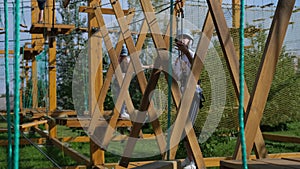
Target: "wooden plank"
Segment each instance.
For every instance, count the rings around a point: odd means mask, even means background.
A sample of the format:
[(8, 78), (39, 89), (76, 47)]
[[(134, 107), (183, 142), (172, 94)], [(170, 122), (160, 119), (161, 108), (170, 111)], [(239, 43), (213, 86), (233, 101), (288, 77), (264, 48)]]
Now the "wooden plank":
[[(87, 169), (88, 167), (84, 165), (79, 165), (77, 166), (63, 166), (60, 168), (65, 169)], [(57, 169), (57, 167), (55, 168), (46, 168), (49, 169)]]
[(57, 147), (63, 151), (65, 153), (78, 162), (83, 163), (87, 165), (91, 164), (90, 163), (90, 162), (89, 158), (84, 156), (85, 155), (82, 155), (73, 149), (69, 147), (68, 147), (63, 143), (58, 140), (59, 139), (54, 138), (50, 138), (51, 142)]
[(156, 162), (149, 163), (141, 166), (135, 167), (133, 168), (138, 169), (175, 169), (179, 168), (180, 164), (180, 163), (178, 164), (179, 161), (154, 161)]
[[(88, 58), (89, 74), (89, 111), (92, 116), (95, 110), (95, 109), (99, 109), (101, 105), (97, 105), (96, 101), (98, 101), (95, 99), (98, 94), (99, 90), (102, 86), (103, 82), (103, 78), (102, 73), (97, 75), (96, 73), (98, 73), (102, 72), (102, 39), (96, 38), (92, 36), (92, 31), (91, 31), (93, 27), (98, 27), (97, 21), (94, 14), (92, 13), (88, 13), (88, 26), (89, 46)], [(91, 139), (90, 144), (90, 157), (91, 165), (103, 165), (105, 161), (104, 151), (100, 148), (100, 147), (95, 141)], [(98, 5), (101, 3), (100, 0), (89, 0), (88, 3), (89, 6)], [(97, 89), (97, 91), (94, 90)]]
[[(32, 24), (32, 25), (29, 32), (32, 34), (45, 34), (45, 33), (49, 35), (68, 34), (74, 29), (75, 29), (75, 25), (57, 24), (55, 22), (54, 26), (52, 23), (48, 22), (43, 24), (37, 23)], [(46, 10), (48, 8), (45, 8), (45, 12)]]
[[(215, 167), (220, 166), (220, 161), (223, 161), (232, 160), (232, 157), (213, 157), (209, 158), (204, 158), (205, 163), (206, 167)], [(279, 153), (277, 154), (268, 154), (269, 159), (270, 158), (274, 158), (279, 159), (281, 158), (286, 159), (299, 159), (300, 157), (300, 153)], [(250, 157), (249, 155), (249, 159), (256, 159), (256, 157), (255, 155), (251, 155)]]
[(90, 138), (86, 136), (79, 136), (75, 137), (69, 137), (57, 138), (62, 142), (89, 142), (90, 140)]
[(41, 124), (43, 124), (47, 123), (47, 120), (44, 120), (40, 121), (32, 122), (28, 123), (22, 124), (21, 123), (20, 128), (24, 129), (27, 128)]
[[(14, 54), (14, 50), (10, 50), (8, 51), (9, 53), (7, 54), (11, 55)], [(0, 55), (4, 55), (5, 54), (5, 50), (0, 50)]]
[[(282, 169), (282, 167), (274, 165), (269, 164), (262, 161), (255, 161), (249, 160), (251, 161), (247, 161), (248, 167), (250, 169)], [(238, 160), (231, 160), (229, 161), (221, 161), (220, 164), (220, 169), (243, 169), (242, 162)], [(286, 169), (288, 169), (287, 167)]]
[(300, 163), (300, 158), (283, 158), (281, 159), (288, 160), (295, 161)]
[(256, 161), (265, 162), (265, 163), (280, 167), (281, 168), (287, 168), (296, 169), (300, 169), (300, 162), (287, 160), (283, 159), (260, 159), (258, 160), (254, 160)]
[(275, 141), (281, 142), (292, 143), (300, 143), (300, 137), (292, 136), (287, 136), (272, 134), (263, 133), (264, 140), (265, 139)]
[(77, 114), (78, 113), (74, 110), (54, 110), (56, 111), (52, 112), (51, 117), (57, 117), (72, 116), (76, 116)]
[[(68, 127), (72, 127), (79, 128), (89, 126), (89, 125), (91, 122), (91, 118), (79, 118), (73, 117), (75, 118), (56, 118), (56, 123), (60, 125), (64, 125)], [(118, 119), (116, 126), (117, 127), (131, 127), (132, 125), (131, 121), (130, 120), (122, 119)], [(107, 124), (105, 119), (99, 119), (96, 121), (101, 122), (99, 121), (103, 122), (101, 124), (102, 126), (106, 126)], [(101, 123), (97, 123), (97, 126), (101, 125), (99, 124)]]
[[(247, 155), (250, 155), (257, 132), (263, 113), (267, 100), (268, 95), (275, 72), (276, 66), (279, 56), (288, 25), (289, 19), (291, 15), (295, 2), (295, 0), (291, 0), (285, 1), (280, 0), (278, 3), (267, 41), (266, 45), (256, 79), (253, 90), (252, 99), (249, 100), (249, 105), (251, 105), (247, 112), (248, 116), (246, 119), (245, 128), (246, 145), (247, 149)], [(236, 153), (236, 158), (241, 158), (241, 153)], [(237, 144), (237, 151), (240, 152), (240, 144)]]
[[(74, 29), (75, 29), (75, 25), (56, 24), (52, 25), (54, 24), (46, 23), (42, 24), (38, 23), (33, 23), (29, 31), (32, 34), (45, 34), (45, 33), (49, 35), (68, 34)], [(47, 9), (46, 7), (45, 9)]]
[[(216, 1), (207, 0), (214, 24), (217, 31), (218, 37), (225, 57), (227, 64), (233, 83), (233, 85), (237, 95), (239, 95), (240, 91), (239, 86), (239, 64), (237, 55), (232, 41), (230, 35), (229, 31), (220, 2)], [(262, 136), (259, 128), (255, 138), (256, 139), (255, 144), (256, 149), (259, 153), (260, 152), (265, 154), (259, 154), (261, 158), (262, 157), (266, 157), (267, 155)], [(246, 113), (250, 97), (250, 96), (246, 82), (245, 81), (244, 90), (244, 110)], [(236, 158), (236, 154), (241, 152), (236, 150), (234, 156)], [(238, 142), (237, 144), (236, 148), (237, 146), (238, 148)]]
[[(79, 12), (92, 13), (94, 13), (94, 7), (82, 6), (79, 7)], [(114, 15), (114, 10), (111, 8), (101, 8), (102, 14)], [(130, 10), (123, 10), (124, 14), (127, 15), (128, 15)]]
[[(45, 144), (47, 139), (45, 138), (30, 138), (30, 141), (35, 143), (39, 145)], [(27, 140), (23, 138), (20, 138), (20, 145), (31, 145), (31, 143)], [(8, 140), (6, 139), (7, 140), (0, 139), (0, 146), (8, 146)], [(12, 144), (14, 144), (14, 142), (12, 139)]]

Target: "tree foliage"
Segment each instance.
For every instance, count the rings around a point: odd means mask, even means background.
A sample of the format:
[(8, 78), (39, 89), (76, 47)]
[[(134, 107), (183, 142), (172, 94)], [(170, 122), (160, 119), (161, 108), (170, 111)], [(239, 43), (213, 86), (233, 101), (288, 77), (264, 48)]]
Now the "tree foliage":
[[(57, 95), (58, 101), (57, 103), (59, 108), (66, 109), (74, 109), (72, 97), (72, 83), (73, 71), (79, 54), (86, 43), (86, 38), (84, 38), (83, 33), (75, 30), (73, 30), (70, 34), (66, 35), (58, 36), (57, 39)], [(60, 0), (60, 7), (58, 13), (62, 19), (62, 23), (67, 24), (73, 24), (77, 27), (82, 27), (87, 24), (85, 18), (80, 18), (78, 11), (79, 5), (82, 5), (83, 2), (70, 3), (67, 8), (63, 8), (62, 3), (63, 5), (63, 0)]]

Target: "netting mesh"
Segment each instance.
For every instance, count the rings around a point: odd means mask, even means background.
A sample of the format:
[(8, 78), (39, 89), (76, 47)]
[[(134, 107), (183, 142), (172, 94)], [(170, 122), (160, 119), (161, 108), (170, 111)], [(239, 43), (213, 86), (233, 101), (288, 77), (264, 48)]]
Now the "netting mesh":
[[(299, 105), (296, 103), (299, 102), (298, 85), (298, 67), (299, 47), (295, 44), (300, 41), (300, 36), (296, 33), (299, 29), (299, 23), (295, 18), (299, 17), (298, 7), (295, 7), (290, 21), (281, 54), (277, 66), (276, 71), (261, 124), (271, 126), (275, 126), (281, 123), (299, 120)], [(246, 1), (245, 24), (245, 77), (249, 92), (251, 93), (261, 60), (271, 24), (275, 12), (277, 1), (264, 1), (256, 4), (254, 1)], [(233, 129), (237, 129), (238, 125), (237, 110), (238, 107), (237, 100), (226, 65), (216, 34), (212, 39), (214, 46), (223, 62), (226, 74), (226, 104), (223, 115), (218, 127), (220, 128)], [(236, 18), (234, 9), (238, 9), (239, 6), (234, 7), (231, 0), (224, 0), (222, 6), (227, 24), (230, 30), (232, 39), (238, 54), (239, 44), (239, 32), (238, 28), (239, 22), (239, 17)], [(207, 5), (205, 1), (187, 1), (185, 9), (186, 13), (186, 19), (191, 21), (201, 28), (203, 24), (204, 17), (207, 11)], [(203, 88), (208, 88), (204, 93), (208, 95), (210, 90), (204, 75), (199, 78), (203, 80)], [(195, 125), (195, 130), (199, 131), (205, 119), (198, 116), (199, 126)], [(206, 104), (209, 105), (210, 101), (210, 97), (208, 97)], [(206, 111), (205, 107), (200, 113)]]
[[(299, 6), (295, 6), (289, 23), (287, 32), (281, 54), (278, 61), (276, 71), (261, 123), (262, 126), (275, 126), (289, 122), (299, 122), (300, 118), (300, 93), (299, 89), (300, 85), (298, 64), (298, 60), (300, 56), (299, 44), (300, 38), (299, 31), (300, 25), (299, 20), (300, 10)], [(216, 32), (214, 32), (207, 56), (208, 67), (224, 69), (224, 83), (213, 89), (215, 82), (220, 81), (219, 77), (212, 75), (221, 75), (216, 69), (209, 70), (206, 66), (200, 77), (202, 86), (206, 100), (204, 106), (199, 113), (194, 127), (197, 137), (201, 132), (208, 132), (203, 130), (209, 116), (211, 118), (209, 122), (217, 123), (217, 128), (221, 130), (238, 130), (238, 115), (237, 110), (238, 106), (238, 102), (222, 50)], [(277, 4), (277, 0), (264, 0), (258, 3), (254, 0), (247, 0), (245, 18), (246, 22), (245, 33), (245, 77), (249, 92), (253, 92), (253, 86), (256, 78), (271, 24)], [(175, 30), (184, 29), (190, 29), (194, 38), (194, 43), (192, 47), (195, 51), (200, 36), (202, 36), (201, 31), (208, 9), (207, 1), (199, 0), (187, 0), (184, 10), (185, 18), (178, 18), (178, 23)], [(39, 106), (43, 107), (47, 107), (47, 85), (48, 67), (46, 53), (47, 47), (45, 51), (36, 57), (38, 64), (38, 88)], [(237, 52), (239, 47), (239, 35), (238, 31), (239, 19), (235, 10), (238, 6), (232, 6), (232, 0), (223, 0), (222, 7), (229, 30)], [(156, 87), (157, 90), (164, 93), (164, 95), (158, 94), (154, 104), (158, 110), (162, 110), (166, 110), (166, 97), (168, 93), (167, 82), (162, 75)], [(145, 47), (141, 57), (142, 64), (152, 64), (151, 60), (157, 57), (154, 48), (153, 40), (149, 36), (145, 43)], [(169, 1), (165, 0), (163, 1), (156, 1), (156, 10), (159, 17), (159, 23), (163, 33), (166, 29), (166, 24), (161, 22), (166, 18), (169, 11), (161, 12)], [(133, 31), (138, 32), (142, 26), (139, 20), (145, 18), (140, 9), (139, 3), (135, 3), (136, 15), (129, 27)], [(221, 100), (223, 99), (225, 92), (225, 105), (220, 105), (223, 109), (222, 113), (211, 116), (211, 105), (215, 101), (212, 99)], [(163, 111), (159, 118), (164, 131), (167, 129), (167, 112)], [(0, 78), (1, 86), (4, 86), (4, 62), (1, 57)], [(113, 41), (113, 45), (116, 45), (120, 29), (116, 28), (116, 32), (109, 35)], [(174, 123), (176, 116), (176, 109), (173, 102), (171, 117), (171, 124)], [(111, 25), (107, 25), (108, 28), (115, 29), (117, 22), (111, 20)], [(30, 84), (25, 84), (29, 93), (31, 93)], [(107, 59), (107, 50), (103, 50), (104, 58)], [(4, 87), (1, 87), (0, 93), (4, 95)], [(13, 71), (12, 64), (9, 72)], [(137, 102), (136, 109), (141, 102)], [(136, 87), (136, 81), (132, 86)], [(221, 91), (218, 93), (213, 93), (217, 91)], [(213, 56), (217, 58), (213, 60)], [(149, 73), (145, 75), (148, 77)], [(30, 100), (28, 106), (30, 106)], [(209, 154), (204, 155), (209, 156)]]

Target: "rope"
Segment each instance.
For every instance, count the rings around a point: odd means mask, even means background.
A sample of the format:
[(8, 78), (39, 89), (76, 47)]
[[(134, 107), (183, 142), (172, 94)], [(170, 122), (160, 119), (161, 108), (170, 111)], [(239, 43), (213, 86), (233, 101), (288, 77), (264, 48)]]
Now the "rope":
[(244, 30), (245, 10), (245, 0), (241, 0), (240, 9), (240, 31), (239, 29), (240, 35), (240, 73), (239, 71), (240, 77), (240, 87), (239, 106), (239, 120), (240, 132), (242, 155), (243, 168), (245, 169), (249, 168), (247, 166), (247, 161), (246, 144), (244, 128)]
[(168, 130), (167, 145), (167, 160), (170, 160), (170, 137), (171, 132), (170, 128), (171, 124), (171, 101), (172, 97), (171, 93), (172, 77), (172, 59), (173, 37), (172, 39), (173, 31), (173, 27), (172, 29), (173, 23), (173, 16), (174, 10), (173, 6), (174, 4), (173, 0), (171, 0), (170, 3), (170, 33), (169, 38), (170, 36), (169, 47), (169, 63), (168, 72), (170, 73), (168, 77), (168, 115), (167, 126)]
[[(8, 139), (8, 150), (7, 159), (8, 169), (12, 169), (12, 141), (11, 122), (10, 107), (9, 86), (10, 79), (9, 72), (9, 67), (8, 52), (9, 48), (8, 43), (8, 36), (9, 32), (8, 25), (9, 27), (8, 20), (8, 7), (7, 0), (4, 1), (4, 2), (5, 28), (5, 75), (6, 93), (6, 105), (7, 115)], [(0, 17), (1, 19), (1, 15)]]
[(19, 127), (20, 119), (20, 114), (19, 116), (20, 108), (20, 77), (19, 73), (20, 65), (20, 59), (19, 61), (20, 55), (20, 7), (20, 0), (15, 0), (15, 34), (14, 32), (15, 38), (15, 50), (14, 48), (15, 54), (14, 60), (15, 64), (14, 73), (15, 78), (14, 89), (14, 127), (15, 125), (14, 132), (14, 169), (18, 169), (19, 167), (19, 143), (20, 131)]

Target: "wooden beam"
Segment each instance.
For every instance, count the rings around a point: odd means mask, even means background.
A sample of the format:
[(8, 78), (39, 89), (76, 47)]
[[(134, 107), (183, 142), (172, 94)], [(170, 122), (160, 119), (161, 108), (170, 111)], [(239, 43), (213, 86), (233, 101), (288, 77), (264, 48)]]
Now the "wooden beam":
[[(234, 89), (235, 89), (237, 95), (239, 95), (240, 91), (239, 84), (239, 66), (238, 57), (234, 47), (234, 45), (231, 39), (228, 26), (227, 26), (223, 11), (221, 5), (221, 3), (217, 1), (207, 0), (214, 24), (217, 31), (218, 37), (223, 51), (232, 80)], [(259, 128), (256, 137), (255, 145), (258, 152), (260, 152), (260, 157), (266, 157), (267, 155), (267, 151), (265, 147), (260, 129)], [(244, 90), (244, 110), (246, 113), (250, 97), (250, 96), (246, 82), (245, 81)]]
[[(0, 50), (0, 55), (4, 55), (5, 54), (5, 50)], [(10, 55), (14, 54), (14, 50), (9, 50), (9, 55)]]
[[(39, 145), (45, 144), (47, 139), (45, 138), (30, 138), (30, 141), (35, 143)], [(31, 145), (31, 144), (28, 140), (24, 138), (20, 138), (20, 145)], [(8, 141), (6, 138), (5, 140), (1, 139), (0, 140), (0, 146), (8, 146)], [(14, 142), (12, 139), (12, 144), (14, 144)]]
[(69, 137), (57, 138), (62, 142), (89, 142), (90, 140), (90, 138), (86, 136), (79, 136), (75, 137)]
[(274, 141), (289, 143), (298, 143), (299, 145), (300, 141), (300, 137), (292, 136), (286, 136), (274, 134), (263, 133), (263, 135), (264, 139)]
[[(279, 0), (271, 26), (271, 27), (261, 62), (254, 85), (253, 89), (253, 93), (248, 105), (252, 107), (248, 107), (247, 116), (245, 126), (245, 133), (247, 152), (248, 157), (251, 152), (256, 135), (257, 137), (257, 132), (263, 113), (267, 100), (268, 94), (271, 87), (272, 81), (275, 73), (277, 61), (278, 61), (283, 43), (286, 33), (289, 21), (289, 19), (291, 16), (293, 8), (294, 8), (295, 0)], [(237, 148), (235, 152), (236, 158), (239, 159), (241, 158), (241, 148), (240, 144), (237, 144)]]
[[(85, 169), (89, 168), (85, 165), (79, 165), (77, 166), (63, 166), (60, 168), (65, 169)], [(48, 169), (57, 169), (57, 167), (55, 168), (45, 168)]]
[(156, 162), (149, 163), (141, 166), (135, 167), (135, 169), (176, 169), (180, 167), (180, 162), (178, 161), (154, 161)]
[(85, 155), (82, 155), (73, 149), (69, 147), (68, 147), (63, 143), (58, 140), (59, 139), (54, 138), (50, 138), (51, 142), (57, 147), (60, 149), (65, 153), (75, 160), (75, 161), (85, 163), (83, 164), (89, 165), (90, 163), (90, 162), (89, 158), (84, 156)]
[[(94, 14), (92, 13), (88, 13), (88, 24), (89, 48), (88, 56), (89, 78), (89, 111), (91, 115), (95, 112), (95, 109), (99, 110), (96, 113), (100, 112), (99, 107), (102, 109), (103, 105), (97, 105), (96, 95), (97, 97), (98, 95), (99, 89), (101, 88), (103, 84), (102, 67), (102, 38), (96, 38), (91, 31), (93, 27), (98, 27), (97, 21)], [(90, 161), (92, 166), (95, 165), (103, 165), (105, 161), (105, 157), (104, 152), (100, 147), (100, 145), (99, 145), (91, 139), (90, 144)], [(89, 0), (88, 3), (89, 6), (99, 5), (102, 2), (99, 0)]]
[[(128, 28), (128, 22), (124, 19), (124, 14), (121, 8), (120, 2), (117, 1), (116, 3), (112, 4), (112, 5), (124, 38), (124, 40), (130, 54), (131, 60), (131, 62), (136, 73), (138, 72), (137, 77), (141, 91), (144, 95), (146, 92), (146, 87), (147, 81), (145, 77), (145, 75), (143, 71), (139, 71), (143, 69), (142, 68), (140, 63), (139, 58), (140, 51), (137, 50), (135, 46), (130, 32)], [(159, 125), (153, 125), (154, 123), (159, 124), (158, 120), (157, 119), (151, 122), (154, 129), (155, 134), (157, 135), (158, 143), (161, 153), (164, 154), (165, 150), (165, 142), (164, 137), (161, 137), (163, 132), (162, 131)], [(122, 91), (126, 90), (130, 81), (131, 80), (129, 76), (125, 76), (125, 79), (122, 86), (120, 91)], [(121, 92), (117, 100), (116, 106), (117, 105), (118, 107), (119, 99), (122, 104), (121, 99), (123, 99), (124, 98), (125, 92)], [(140, 128), (135, 130), (134, 127), (131, 132), (130, 136), (132, 136), (133, 131), (139, 133), (140, 129)], [(126, 74), (129, 74), (130, 70), (130, 65), (129, 67)], [(126, 156), (128, 155), (126, 150), (125, 149), (124, 154)], [(131, 144), (131, 140), (129, 140), (127, 144)], [(131, 151), (129, 146), (127, 150)], [(109, 133), (113, 133), (110, 130)], [(124, 166), (129, 164), (128, 163), (124, 165)], [(150, 111), (151, 113), (151, 108)], [(137, 113), (140, 114), (142, 113)]]
[[(92, 13), (94, 13), (94, 7), (82, 6), (79, 7), (79, 12)], [(102, 14), (114, 15), (115, 14), (113, 9), (109, 8), (101, 8)], [(130, 10), (123, 10), (124, 14), (127, 15), (129, 14)]]
[(49, 138), (49, 137), (48, 133), (45, 132), (40, 129), (41, 128), (34, 127), (33, 130), (43, 137), (48, 138)]
[(27, 128), (41, 124), (43, 124), (47, 123), (47, 120), (44, 120), (40, 121), (32, 122), (28, 123), (22, 124), (21, 123), (20, 128), (24, 129)]
[[(31, 28), (30, 29), (30, 33), (33, 34), (47, 34), (53, 36), (55, 36), (59, 34), (69, 34), (74, 28), (75, 30), (75, 25), (57, 24), (55, 23), (54, 25), (49, 22), (50, 23), (39, 24), (41, 23), (36, 23), (32, 24)], [(45, 9), (47, 9), (46, 7)]]
[[(123, 77), (120, 69), (117, 69), (118, 63), (117, 57), (121, 51), (123, 43), (123, 38), (120, 34), (119, 40), (116, 46), (116, 49), (113, 48), (111, 41), (108, 36), (104, 36), (104, 41), (107, 49), (109, 49), (109, 55), (111, 59), (112, 63), (109, 68), (103, 88), (101, 90), (99, 97), (98, 104), (101, 105), (104, 103), (104, 99), (109, 87), (113, 72), (113, 67), (115, 67), (115, 73), (118, 82), (121, 87), (120, 91), (124, 91), (126, 94), (124, 97), (119, 95), (115, 104), (114, 112), (113, 116), (109, 119), (109, 127), (105, 133), (101, 142), (103, 147), (107, 147), (110, 141), (111, 141), (112, 135), (115, 129), (118, 125), (119, 112), (124, 100), (130, 115), (132, 116), (135, 110), (128, 91), (127, 89), (129, 86), (131, 80), (131, 76), (125, 76), (125, 80), (122, 82)], [(99, 25), (102, 29), (100, 30), (102, 35), (107, 35), (108, 32), (104, 24), (104, 20), (103, 20), (100, 8), (96, 8), (95, 14)], [(94, 114), (88, 130), (90, 133), (94, 133), (96, 126), (96, 121), (100, 117), (99, 113)], [(129, 67), (126, 74), (133, 74), (133, 67), (130, 61)], [(130, 13), (126, 18), (127, 22), (131, 21), (134, 13)], [(139, 38), (138, 41), (143, 40)], [(139, 133), (142, 134), (142, 132)], [(129, 124), (124, 124), (127, 125)]]

